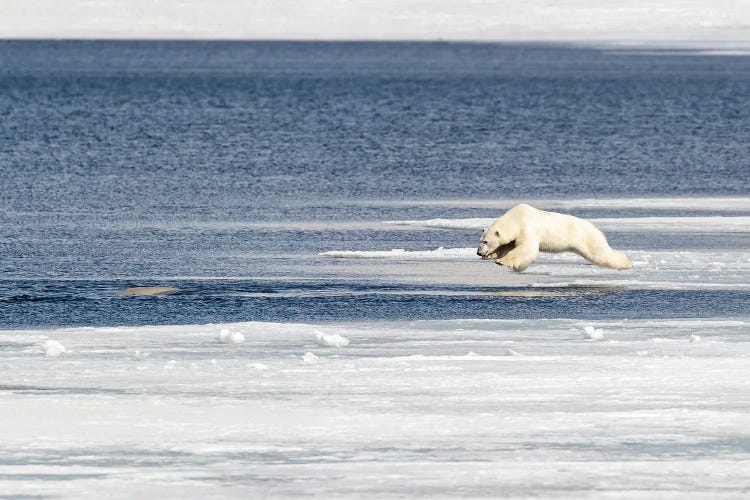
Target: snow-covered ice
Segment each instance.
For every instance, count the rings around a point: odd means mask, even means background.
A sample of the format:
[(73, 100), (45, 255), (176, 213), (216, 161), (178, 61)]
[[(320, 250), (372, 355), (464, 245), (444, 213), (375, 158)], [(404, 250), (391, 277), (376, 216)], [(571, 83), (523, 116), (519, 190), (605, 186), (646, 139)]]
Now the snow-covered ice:
[[(750, 231), (750, 216), (685, 216), (679, 217), (645, 216), (643, 217), (596, 218), (588, 219), (600, 229), (606, 231), (631, 232), (656, 232), (687, 233), (722, 232), (729, 233), (745, 233)], [(442, 218), (422, 220), (399, 220), (383, 221), (384, 225), (434, 229), (483, 230), (492, 224), (495, 219), (505, 213), (499, 211), (496, 218), (474, 218), (448, 219)]]
[(587, 339), (596, 340), (604, 340), (604, 331), (600, 328), (596, 328), (590, 325), (588, 325), (583, 328), (583, 337)]
[(239, 344), (245, 341), (244, 335), (240, 332), (236, 331), (232, 331), (226, 328), (222, 328), (219, 333), (219, 341), (224, 343), (233, 344)]
[[(750, 197), (737, 196), (715, 197), (694, 197), (652, 197), (640, 198), (636, 197), (616, 198), (524, 199), (474, 199), (414, 200), (381, 200), (381, 204), (400, 206), (420, 206), (474, 208), (488, 209), (500, 211), (507, 210), (520, 203), (528, 203), (541, 209), (569, 211), (574, 209), (667, 210), (750, 212)], [(373, 204), (374, 201), (359, 202)]]
[[(219, 326), (246, 334), (243, 349), (228, 349), (216, 340), (217, 325), (0, 331), (0, 420), (4, 425), (0, 448), (0, 492), (9, 497), (181, 497), (282, 497), (371, 498), (430, 496), (579, 498), (593, 493), (600, 497), (735, 498), (745, 495), (750, 481), (750, 388), (750, 318), (686, 320), (465, 320), (332, 324), (250, 323)], [(315, 364), (316, 354), (305, 352), (316, 329), (353, 340), (349, 346)], [(52, 363), (29, 350), (29, 340), (47, 336), (70, 348)], [(591, 342), (580, 335), (588, 327), (606, 332), (605, 341)], [(685, 342), (691, 335), (702, 337), (700, 342)], [(133, 356), (134, 349), (151, 356)]]
[(349, 345), (350, 341), (346, 338), (336, 333), (330, 334), (319, 331), (316, 331), (315, 334), (316, 343), (321, 346), (332, 347), (343, 347)]
[(476, 249), (468, 248), (449, 248), (439, 247), (433, 250), (413, 251), (408, 251), (404, 249), (394, 249), (383, 251), (350, 250), (338, 251), (327, 251), (320, 254), (322, 256), (336, 258), (351, 258), (392, 259), (404, 260), (419, 259), (430, 259), (434, 260), (462, 258), (463, 259), (470, 258), (477, 259)]
[(302, 357), (303, 362), (307, 364), (313, 364), (318, 362), (319, 358), (318, 356), (311, 352), (306, 352)]
[(59, 356), (66, 352), (64, 345), (59, 342), (53, 340), (49, 340), (42, 343), (42, 348), (44, 352), (46, 357), (54, 358)]
[[(624, 273), (591, 265), (581, 257), (572, 253), (551, 254), (542, 252), (538, 259), (524, 274), (512, 274), (518, 283), (538, 287), (583, 286), (598, 285), (615, 286), (632, 289), (720, 289), (741, 290), (750, 289), (750, 258), (745, 250), (718, 249), (660, 250), (626, 250), (633, 261), (633, 268)], [(488, 266), (496, 266), (492, 261), (479, 261), (474, 247), (454, 248), (440, 248), (436, 250), (344, 251), (324, 252), (323, 256), (345, 259), (373, 259), (397, 262), (406, 261), (424, 263), (434, 262), (443, 265), (435, 272), (445, 281), (457, 275), (444, 267), (451, 262), (461, 263), (466, 272), (465, 262), (480, 267), (473, 270), (471, 279), (477, 280), (490, 275), (490, 282), (498, 283), (501, 278), (499, 272), (487, 273)], [(414, 268), (410, 268), (413, 274), (420, 277)], [(429, 269), (424, 269), (422, 277), (426, 276)], [(380, 271), (386, 270), (381, 264)]]

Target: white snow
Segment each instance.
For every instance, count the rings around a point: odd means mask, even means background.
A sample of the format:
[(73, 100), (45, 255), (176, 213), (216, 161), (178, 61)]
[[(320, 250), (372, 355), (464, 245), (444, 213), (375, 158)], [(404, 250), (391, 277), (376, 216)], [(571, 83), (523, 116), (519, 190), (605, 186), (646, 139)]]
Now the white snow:
[(218, 338), (220, 342), (231, 344), (239, 344), (245, 341), (244, 335), (240, 332), (235, 331), (231, 331), (226, 328), (221, 328)]
[[(489, 226), (496, 218), (467, 218), (451, 219), (441, 218), (422, 220), (393, 220), (383, 221), (383, 224), (397, 226), (410, 226), (424, 228), (455, 229), (478, 230), (483, 230)], [(503, 213), (499, 213), (497, 217), (500, 217)]]
[[(145, 498), (210, 497), (286, 497), (365, 498), (435, 496), (491, 497), (495, 496), (579, 498), (593, 491), (600, 497), (742, 498), (750, 481), (750, 452), (747, 442), (750, 402), (750, 318), (690, 320), (467, 320), (334, 324), (251, 323), (224, 325), (0, 331), (0, 419), (4, 433), (0, 445), (0, 492), (9, 497), (128, 497), (136, 492)], [(351, 339), (351, 344), (318, 364), (316, 354), (304, 352), (315, 330)], [(28, 340), (43, 336), (73, 347), (53, 363), (28, 349)], [(244, 332), (246, 349), (227, 349), (215, 340), (217, 327)], [(579, 334), (587, 326), (604, 331), (618, 342), (592, 342)], [(133, 358), (134, 349), (151, 356)], [(700, 342), (686, 342), (691, 335), (702, 337)]]
[(604, 336), (603, 330), (599, 328), (595, 328), (595, 327), (591, 325), (583, 326), (583, 336), (585, 339), (598, 340), (603, 340)]
[(63, 344), (59, 342), (51, 340), (47, 340), (42, 344), (42, 348), (44, 352), (46, 357), (55, 358), (61, 356), (66, 350)]
[(417, 206), (475, 208), (497, 211), (505, 211), (520, 203), (528, 203), (543, 210), (558, 210), (569, 211), (575, 209), (663, 210), (716, 211), (739, 212), (750, 212), (750, 197), (654, 197), (652, 198), (619, 198), (541, 199), (536, 200), (524, 199), (480, 199), (408, 200), (387, 200), (359, 202), (357, 204), (374, 204), (400, 206)]
[(316, 331), (315, 334), (316, 343), (321, 346), (332, 347), (343, 347), (349, 345), (350, 341), (346, 338), (336, 333), (330, 334), (325, 333), (320, 331)]
[(449, 260), (459, 258), (477, 258), (476, 249), (468, 248), (449, 248), (439, 247), (434, 250), (426, 250), (408, 251), (404, 249), (394, 249), (383, 251), (351, 250), (341, 251), (327, 251), (320, 254), (322, 256), (336, 258), (360, 258), (383, 259), (392, 259), (405, 260), (416, 259)]
[(318, 362), (319, 358), (318, 356), (311, 352), (306, 352), (303, 356), (302, 358), (304, 363), (309, 364), (313, 364)]
[(133, 353), (134, 358), (137, 359), (144, 359), (148, 358), (151, 354), (151, 353), (141, 351), (140, 349), (135, 349)]

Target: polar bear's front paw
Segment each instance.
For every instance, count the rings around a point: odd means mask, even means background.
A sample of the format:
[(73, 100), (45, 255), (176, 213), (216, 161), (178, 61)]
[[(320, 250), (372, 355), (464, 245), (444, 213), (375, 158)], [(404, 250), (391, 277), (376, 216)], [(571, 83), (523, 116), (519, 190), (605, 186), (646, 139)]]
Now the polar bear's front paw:
[(495, 261), (497, 264), (511, 269), (518, 272), (524, 271), (529, 265), (518, 259), (513, 258), (507, 255), (502, 258)]
[(494, 260), (498, 265), (511, 268), (515, 270), (516, 264), (512, 258), (510, 258), (506, 255), (505, 257), (498, 259)]

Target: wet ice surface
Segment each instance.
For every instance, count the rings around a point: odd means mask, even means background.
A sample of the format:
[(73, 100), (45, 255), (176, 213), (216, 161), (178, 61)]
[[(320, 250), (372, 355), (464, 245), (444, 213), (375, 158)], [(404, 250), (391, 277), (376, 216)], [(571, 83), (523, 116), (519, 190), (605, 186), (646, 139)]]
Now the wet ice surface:
[[(243, 323), (224, 325), (0, 331), (0, 417), (4, 428), (0, 454), (0, 490), (6, 495), (64, 496), (268, 496), (369, 497), (426, 495), (578, 497), (586, 492), (627, 498), (647, 494), (663, 497), (736, 497), (746, 493), (750, 478), (750, 358), (748, 354), (750, 319), (580, 321), (576, 320), (467, 320), (334, 324)], [(57, 358), (46, 358), (42, 346), (51, 339), (67, 349)], [(321, 335), (348, 338), (346, 347), (327, 347), (316, 342)], [(219, 342), (222, 329), (245, 336), (241, 345)], [(602, 331), (602, 339), (586, 338), (585, 331)]]

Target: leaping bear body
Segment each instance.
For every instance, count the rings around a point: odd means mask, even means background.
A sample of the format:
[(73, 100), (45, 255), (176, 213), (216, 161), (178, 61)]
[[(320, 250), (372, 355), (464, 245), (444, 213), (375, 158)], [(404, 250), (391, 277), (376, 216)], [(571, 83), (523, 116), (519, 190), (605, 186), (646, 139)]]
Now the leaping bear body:
[(632, 266), (631, 260), (624, 254), (611, 248), (602, 232), (589, 222), (573, 216), (540, 210), (526, 204), (519, 204), (508, 211), (483, 232), (477, 254), (484, 259), (494, 259), (497, 264), (511, 268), (516, 271), (523, 271), (536, 260), (540, 251), (556, 253), (571, 251), (580, 255), (596, 265), (624, 271)]

